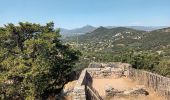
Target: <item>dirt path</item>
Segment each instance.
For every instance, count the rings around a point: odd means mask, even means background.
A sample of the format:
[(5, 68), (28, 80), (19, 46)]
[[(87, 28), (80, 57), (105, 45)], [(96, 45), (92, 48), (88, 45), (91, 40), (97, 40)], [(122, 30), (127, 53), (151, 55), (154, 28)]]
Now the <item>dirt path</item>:
[[(111, 86), (116, 89), (119, 90), (125, 90), (136, 87), (137, 85), (138, 87), (138, 84), (134, 82), (133, 83), (130, 79), (123, 77), (124, 78), (112, 79), (93, 79), (93, 84), (92, 84), (94, 88), (98, 91), (101, 96), (103, 97), (105, 96), (105, 92), (104, 89), (105, 91), (105, 86), (107, 85)], [(152, 91), (147, 89), (147, 90), (149, 93), (149, 95), (147, 96), (143, 96), (136, 98), (130, 98), (132, 97), (126, 98), (116, 98), (113, 100), (166, 100), (164, 99), (156, 94), (156, 93)]]

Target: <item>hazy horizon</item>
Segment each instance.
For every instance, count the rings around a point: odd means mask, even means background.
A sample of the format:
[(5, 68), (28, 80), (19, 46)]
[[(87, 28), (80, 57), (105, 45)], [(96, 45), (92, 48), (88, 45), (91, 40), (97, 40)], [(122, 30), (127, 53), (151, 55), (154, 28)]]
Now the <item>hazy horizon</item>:
[(120, 26), (109, 26), (111, 25), (106, 26), (98, 25), (100, 26), (95, 26), (87, 24), (87, 25), (80, 26), (72, 28), (59, 27), (59, 28), (71, 30), (74, 29), (76, 29), (88, 26), (97, 27), (95, 28), (102, 27), (170, 27), (170, 25), (168, 26), (141, 26), (143, 25), (139, 26), (135, 25), (123, 26), (124, 25)]

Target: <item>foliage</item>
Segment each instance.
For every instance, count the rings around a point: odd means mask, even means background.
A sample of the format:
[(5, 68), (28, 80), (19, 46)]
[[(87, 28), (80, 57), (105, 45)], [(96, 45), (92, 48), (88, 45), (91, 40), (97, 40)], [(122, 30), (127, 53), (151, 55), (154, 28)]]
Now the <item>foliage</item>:
[[(170, 75), (169, 72), (169, 63), (168, 59), (170, 58), (170, 28), (166, 28), (152, 31), (148, 32), (136, 30), (128, 28), (120, 27), (109, 29), (103, 27), (99, 27), (99, 28), (92, 32), (77, 36), (78, 37), (71, 37), (66, 39), (66, 43), (68, 43), (74, 46), (75, 44), (77, 49), (83, 52), (83, 56), (81, 58), (84, 62), (79, 65), (81, 65), (87, 67), (87, 64), (84, 63), (88, 63), (92, 61), (101, 62), (110, 62), (114, 61), (125, 62), (132, 64), (133, 67), (138, 69), (142, 69), (160, 74), (166, 76)], [(87, 59), (82, 59), (85, 58)]]
[(63, 45), (59, 39), (60, 37), (59, 30), (54, 30), (54, 23), (51, 22), (46, 24), (44, 27), (38, 24), (30, 23), (24, 23), (20, 22), (18, 26), (11, 24), (5, 25), (5, 27), (0, 29), (0, 76), (1, 94), (1, 98), (8, 99), (20, 99), (25, 98), (29, 100), (34, 99), (39, 99), (45, 96), (50, 92), (54, 91), (63, 87), (63, 85), (67, 82), (67, 78), (69, 74), (74, 68), (74, 66), (79, 57), (80, 53), (72, 49), (67, 45)]
[(165, 59), (161, 60), (161, 61), (158, 66), (155, 67), (155, 72), (164, 76), (170, 77), (170, 60), (168, 59)]
[(167, 77), (170, 77), (170, 62), (169, 58), (166, 58), (162, 55), (158, 55), (160, 54), (149, 51), (138, 52), (131, 50), (126, 50), (128, 51), (123, 51), (118, 55), (114, 57), (115, 61), (123, 62), (132, 64), (132, 67), (137, 69), (141, 69), (153, 72)]
[(140, 52), (136, 52), (132, 50), (126, 50), (128, 51), (121, 52), (121, 53), (120, 55), (115, 57), (116, 62), (117, 61), (124, 62), (132, 64), (132, 67), (139, 69), (143, 69), (147, 70), (152, 71), (154, 67), (158, 65), (160, 60), (160, 56), (156, 53), (148, 52), (150, 51)]

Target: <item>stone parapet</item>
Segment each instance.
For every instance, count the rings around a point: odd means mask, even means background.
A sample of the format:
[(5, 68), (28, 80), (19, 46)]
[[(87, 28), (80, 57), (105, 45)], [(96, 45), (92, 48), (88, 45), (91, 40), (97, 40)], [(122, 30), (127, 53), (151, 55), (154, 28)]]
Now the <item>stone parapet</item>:
[(145, 71), (132, 68), (129, 70), (129, 74), (130, 73), (128, 77), (133, 80), (137, 82), (142, 85), (144, 85), (149, 88), (153, 89), (154, 91), (159, 93), (159, 94), (168, 98), (170, 98), (170, 78), (164, 77), (160, 75)]
[(74, 95), (73, 93), (74, 97), (73, 95), (73, 100), (86, 100), (85, 86), (86, 85), (81, 85), (83, 86), (75, 86), (74, 91)]
[[(92, 96), (93, 96), (94, 99), (92, 100), (95, 100), (96, 96), (98, 97), (100, 96), (94, 95), (97, 93), (91, 87), (92, 79), (93, 78), (119, 78), (123, 76), (127, 77), (131, 79), (140, 83), (140, 84), (153, 89), (157, 92), (164, 96), (167, 96), (165, 97), (170, 98), (170, 78), (162, 77), (164, 76), (159, 75), (149, 72), (141, 70), (133, 69), (130, 64), (117, 62), (112, 62), (114, 63), (93, 63), (89, 64), (89, 67), (84, 69), (81, 73), (79, 79), (78, 79), (73, 91), (73, 100), (86, 100), (86, 95), (88, 94)], [(91, 88), (89, 89), (88, 90), (91, 91), (87, 93), (87, 90), (86, 91), (87, 86)]]

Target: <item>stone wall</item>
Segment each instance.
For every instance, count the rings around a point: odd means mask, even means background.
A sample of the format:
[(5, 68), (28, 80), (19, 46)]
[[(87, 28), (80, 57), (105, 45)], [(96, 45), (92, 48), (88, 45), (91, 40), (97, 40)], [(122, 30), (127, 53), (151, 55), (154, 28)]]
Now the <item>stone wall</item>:
[(100, 79), (105, 78), (119, 78), (125, 75), (124, 74), (124, 73), (122, 69), (118, 68), (112, 68), (108, 67), (106, 68), (87, 68), (87, 72), (89, 73), (92, 78), (102, 78)]
[(86, 92), (87, 100), (103, 100), (101, 96), (99, 94), (97, 90), (96, 90), (92, 87), (87, 86)]
[(87, 69), (83, 70), (79, 78), (80, 79), (78, 79), (73, 91), (73, 100), (86, 100), (86, 94), (85, 89), (86, 81), (86, 77), (87, 71), (85, 70)]
[(135, 68), (130, 68), (129, 72), (129, 76), (128, 77), (133, 80), (136, 81), (140, 84), (147, 86), (148, 88), (155, 89), (153, 90), (159, 93), (159, 94), (168, 98), (170, 98), (170, 78), (167, 78), (160, 75), (145, 71), (141, 70), (133, 69)]
[(129, 69), (131, 66), (130, 64), (117, 62), (112, 62), (114, 63), (93, 63), (89, 64), (89, 67), (87, 68), (86, 69), (88, 73), (89, 73), (92, 78), (119, 78), (123, 76), (128, 76), (129, 74)]
[(115, 62), (102, 63), (92, 62), (94, 63), (90, 63), (88, 67), (89, 68), (103, 68), (107, 67), (116, 68), (124, 67), (124, 69), (126, 65), (127, 67), (130, 66), (131, 66), (131, 65), (127, 63)]
[(90, 95), (91, 100), (99, 100), (97, 99), (101, 100), (101, 98), (92, 86), (91, 87), (92, 82), (92, 78), (118, 78), (125, 75), (126, 76), (130, 73), (128, 73), (130, 65), (125, 63), (91, 63), (90, 65), (89, 63), (89, 68), (84, 69), (81, 73), (79, 79), (78, 79), (73, 91), (73, 100), (86, 100), (86, 95)]
[(73, 100), (87, 100), (85, 99), (90, 100), (102, 100), (100, 96), (96, 90), (92, 87), (92, 78), (88, 72), (87, 69), (84, 69), (81, 74), (79, 78), (80, 79), (78, 79), (73, 91)]
[[(85, 100), (87, 99), (86, 95), (91, 96), (90, 98), (92, 98), (89, 100), (98, 100), (99, 97), (96, 92), (91, 86), (92, 80), (92, 78), (118, 78), (122, 76), (125, 76), (133, 80), (138, 82), (139, 84), (144, 85), (154, 90), (162, 95), (168, 97), (166, 98), (170, 98), (170, 78), (167, 78), (156, 74), (141, 70), (133, 69), (130, 64), (117, 62), (115, 63), (93, 63), (89, 64), (89, 67), (83, 70), (74, 88), (74, 91), (73, 100)], [(89, 87), (89, 89), (86, 88)]]

